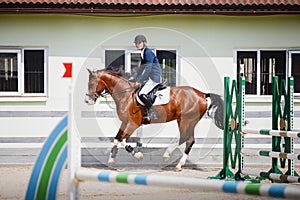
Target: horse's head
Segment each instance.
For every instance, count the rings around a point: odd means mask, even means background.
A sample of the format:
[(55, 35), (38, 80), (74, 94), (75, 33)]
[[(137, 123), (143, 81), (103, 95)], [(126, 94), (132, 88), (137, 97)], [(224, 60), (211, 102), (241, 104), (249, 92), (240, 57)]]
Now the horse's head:
[(93, 105), (97, 102), (96, 101), (101, 94), (105, 89), (105, 85), (104, 82), (99, 79), (98, 76), (97, 72), (93, 72), (89, 69), (87, 69), (89, 73), (88, 89), (88, 93), (86, 94), (85, 103), (87, 103), (89, 105)]

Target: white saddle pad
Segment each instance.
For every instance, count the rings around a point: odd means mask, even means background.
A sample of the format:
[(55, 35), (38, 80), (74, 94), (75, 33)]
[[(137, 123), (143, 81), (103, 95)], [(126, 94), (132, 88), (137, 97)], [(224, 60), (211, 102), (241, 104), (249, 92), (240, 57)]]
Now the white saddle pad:
[[(166, 87), (165, 89), (157, 91), (155, 94), (156, 96), (155, 102), (154, 102), (153, 106), (159, 105), (163, 105), (168, 103), (170, 99), (170, 87)], [(139, 98), (137, 94), (136, 97), (136, 98), (139, 104), (140, 103), (141, 105), (145, 105), (144, 104)]]

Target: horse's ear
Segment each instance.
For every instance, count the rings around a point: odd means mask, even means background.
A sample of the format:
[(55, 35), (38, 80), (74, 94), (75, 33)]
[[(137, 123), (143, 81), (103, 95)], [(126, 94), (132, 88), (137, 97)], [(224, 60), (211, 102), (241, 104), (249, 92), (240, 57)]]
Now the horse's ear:
[(90, 69), (86, 68), (88, 71), (90, 75), (92, 75), (92, 71)]

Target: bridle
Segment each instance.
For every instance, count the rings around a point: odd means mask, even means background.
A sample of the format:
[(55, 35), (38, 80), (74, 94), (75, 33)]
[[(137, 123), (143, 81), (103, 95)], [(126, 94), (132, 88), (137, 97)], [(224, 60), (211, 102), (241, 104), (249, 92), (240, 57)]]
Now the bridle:
[[(95, 102), (96, 102), (96, 100), (100, 97), (98, 96), (102, 96), (102, 95), (98, 90), (99, 82), (97, 77), (96, 80), (97, 78), (96, 84), (97, 82), (96, 87), (97, 89), (94, 93), (90, 94), (86, 93), (86, 97), (87, 96), (92, 100)], [(89, 76), (93, 76), (95, 75), (91, 75)]]
[(132, 88), (137, 89), (137, 88), (131, 85), (129, 80), (126, 80), (129, 86), (129, 87), (126, 88), (115, 92), (111, 92), (106, 88), (108, 88), (106, 84), (106, 83), (101, 80), (100, 81), (102, 81), (105, 86), (105, 90), (104, 91), (106, 92), (102, 93), (104, 92), (99, 92), (98, 90), (99, 82), (98, 77), (97, 79), (97, 83), (96, 87), (97, 89), (94, 93), (90, 94), (87, 94), (86, 92), (86, 96), (87, 96), (95, 102), (96, 102), (96, 101), (99, 97), (100, 96), (105, 98), (109, 95), (113, 96), (113, 95), (117, 94), (121, 94), (127, 92), (132, 89)]

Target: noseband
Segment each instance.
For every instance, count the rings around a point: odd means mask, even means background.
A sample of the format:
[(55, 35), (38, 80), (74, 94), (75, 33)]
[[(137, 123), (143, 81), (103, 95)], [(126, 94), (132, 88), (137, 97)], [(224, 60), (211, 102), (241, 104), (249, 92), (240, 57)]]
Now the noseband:
[(86, 96), (87, 96), (92, 100), (95, 102), (96, 102), (96, 101), (100, 95), (96, 92), (92, 94), (86, 94)]

